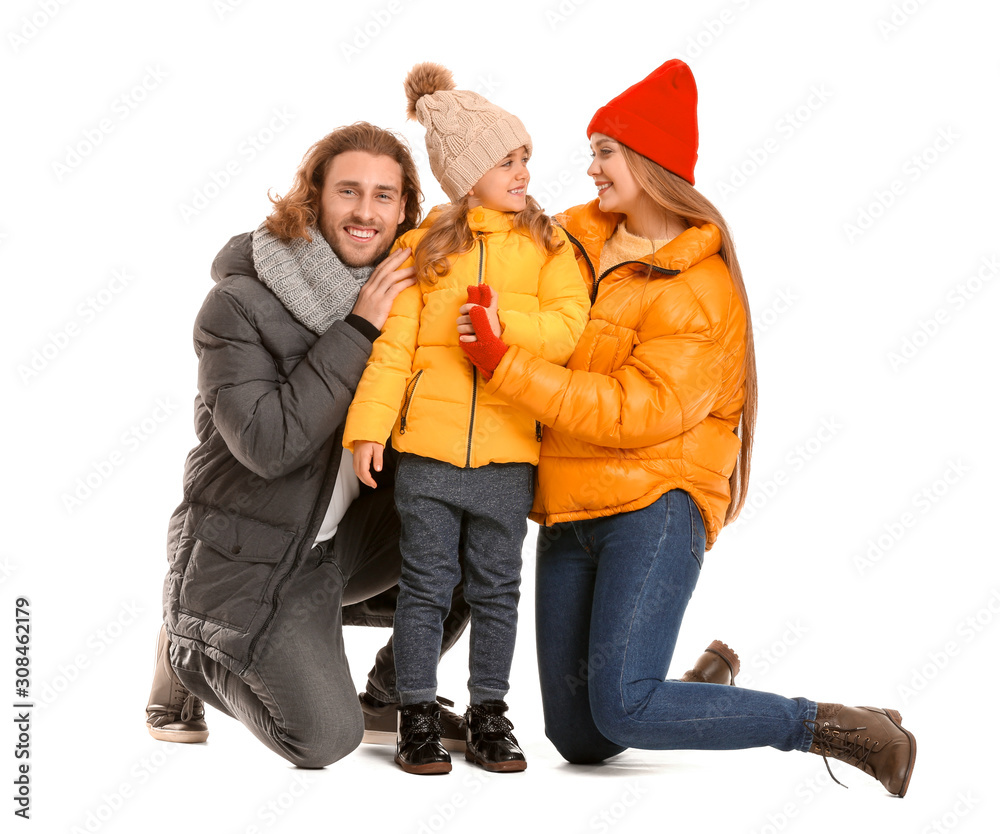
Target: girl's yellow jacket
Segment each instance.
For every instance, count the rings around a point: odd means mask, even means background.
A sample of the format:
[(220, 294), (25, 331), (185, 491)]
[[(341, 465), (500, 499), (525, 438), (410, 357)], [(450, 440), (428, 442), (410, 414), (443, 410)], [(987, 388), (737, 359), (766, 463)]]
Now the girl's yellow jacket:
[(548, 364), (517, 346), (507, 350), (486, 390), (493, 396), (519, 407), (545, 426), (532, 519), (545, 524), (610, 515), (645, 508), (671, 488), (687, 490), (702, 512), (709, 548), (720, 532), (730, 499), (728, 482), (741, 444), (735, 432), (744, 400), (745, 312), (720, 252), (720, 234), (715, 225), (689, 228), (652, 255), (650, 263), (624, 263), (599, 274), (600, 251), (623, 217), (599, 211), (596, 200), (557, 217), (573, 241), (592, 302), (590, 320), (566, 368)]
[[(393, 448), (465, 467), (477, 467), (493, 462), (538, 462), (541, 428), (531, 416), (488, 393), (478, 372), (459, 346), (457, 323), (460, 307), (467, 302), (467, 286), (486, 283), (499, 293), (499, 317), (504, 341), (525, 353), (561, 366), (569, 357), (587, 321), (588, 297), (567, 238), (560, 229), (555, 232), (564, 245), (556, 255), (547, 255), (525, 234), (513, 230), (510, 214), (480, 207), (471, 210), (467, 218), (476, 240), (472, 250), (454, 257), (450, 272), (431, 285), (421, 282), (399, 294), (369, 360), (347, 416), (343, 443), (352, 452), (356, 441), (367, 440), (384, 444), (391, 433)], [(393, 248), (415, 247), (427, 229), (422, 227), (402, 235)]]

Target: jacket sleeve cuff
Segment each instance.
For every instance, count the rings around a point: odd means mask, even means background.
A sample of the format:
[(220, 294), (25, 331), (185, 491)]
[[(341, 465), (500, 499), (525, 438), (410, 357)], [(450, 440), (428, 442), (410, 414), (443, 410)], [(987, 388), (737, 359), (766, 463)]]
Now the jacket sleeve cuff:
[(353, 313), (349, 313), (345, 318), (345, 322), (350, 325), (367, 338), (373, 344), (382, 332), (370, 322), (362, 317)]

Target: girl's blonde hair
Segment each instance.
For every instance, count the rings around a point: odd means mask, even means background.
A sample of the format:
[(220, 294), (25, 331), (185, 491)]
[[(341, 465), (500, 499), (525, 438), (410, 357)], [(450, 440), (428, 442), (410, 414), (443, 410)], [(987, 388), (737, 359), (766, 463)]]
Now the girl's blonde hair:
[(619, 143), (626, 164), (647, 197), (662, 209), (680, 216), (691, 225), (713, 224), (718, 227), (721, 237), (720, 255), (726, 264), (746, 314), (745, 357), (744, 361), (745, 383), (745, 398), (738, 429), (741, 445), (736, 465), (729, 481), (731, 498), (724, 523), (728, 524), (737, 518), (746, 500), (757, 408), (757, 378), (753, 335), (746, 289), (730, 231), (719, 210), (689, 183), (648, 158)]
[[(414, 254), (414, 262), (419, 281), (432, 285), (451, 270), (451, 257), (470, 251), (474, 244), (474, 237), (468, 223), (469, 199), (466, 195), (459, 202), (451, 204), (444, 208), (417, 245)], [(527, 196), (525, 209), (513, 215), (513, 230), (527, 234), (541, 250), (550, 256), (559, 251), (564, 243), (555, 236), (551, 220), (532, 197)]]

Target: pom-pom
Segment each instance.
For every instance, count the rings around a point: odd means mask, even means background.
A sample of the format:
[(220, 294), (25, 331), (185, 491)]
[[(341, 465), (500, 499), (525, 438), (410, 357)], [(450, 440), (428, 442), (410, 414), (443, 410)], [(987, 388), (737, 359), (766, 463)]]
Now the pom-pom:
[(413, 67), (404, 81), (404, 87), (407, 99), (407, 108), (406, 112), (409, 119), (417, 119), (416, 103), (422, 96), (431, 94), (440, 90), (455, 90), (455, 83), (451, 71), (439, 64), (431, 62), (424, 62)]

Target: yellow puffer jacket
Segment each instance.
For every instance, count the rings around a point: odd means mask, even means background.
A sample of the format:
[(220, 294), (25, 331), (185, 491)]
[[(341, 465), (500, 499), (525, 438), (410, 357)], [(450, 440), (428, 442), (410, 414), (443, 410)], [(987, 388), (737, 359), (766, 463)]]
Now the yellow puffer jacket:
[(744, 399), (745, 313), (720, 252), (720, 233), (715, 225), (689, 228), (652, 255), (652, 275), (646, 264), (625, 263), (598, 275), (601, 250), (623, 216), (600, 212), (596, 200), (556, 218), (569, 233), (592, 298), (591, 318), (566, 368), (548, 364), (514, 346), (505, 353), (486, 391), (524, 410), (545, 426), (532, 519), (546, 524), (611, 515), (644, 508), (673, 487), (688, 490), (701, 511), (706, 527), (706, 543), (709, 548), (720, 533), (730, 498), (728, 481), (741, 445), (735, 433)]
[[(555, 231), (564, 244), (557, 254), (548, 256), (525, 234), (513, 230), (509, 214), (479, 207), (468, 212), (469, 225), (477, 240), (472, 250), (453, 259), (450, 271), (433, 285), (419, 284), (400, 292), (364, 371), (346, 420), (344, 446), (352, 451), (356, 440), (385, 442), (391, 431), (394, 448), (464, 467), (477, 467), (493, 462), (538, 462), (541, 429), (533, 418), (486, 392), (482, 379), (458, 344), (457, 319), (469, 286), (484, 282), (499, 292), (499, 314), (504, 340), (530, 355), (561, 365), (567, 361), (586, 324), (589, 302), (571, 247), (563, 231)], [(394, 248), (415, 247), (426, 231), (426, 226), (408, 232), (397, 241)]]

